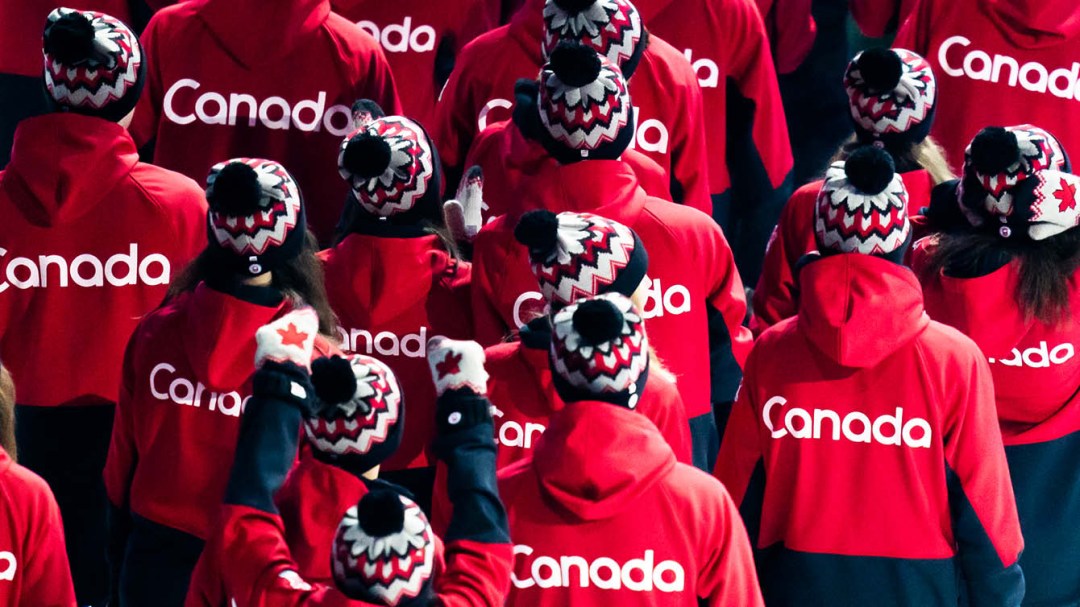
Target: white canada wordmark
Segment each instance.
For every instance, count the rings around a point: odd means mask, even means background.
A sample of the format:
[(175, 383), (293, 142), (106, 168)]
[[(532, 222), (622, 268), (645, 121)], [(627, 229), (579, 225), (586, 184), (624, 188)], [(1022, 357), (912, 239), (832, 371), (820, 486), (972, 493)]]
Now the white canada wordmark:
[(69, 260), (64, 256), (49, 254), (27, 257), (20, 256), (8, 258), (8, 250), (0, 247), (0, 264), (4, 265), (2, 272), (3, 279), (0, 283), (0, 293), (12, 287), (19, 289), (47, 288), (51, 287), (64, 288), (71, 286), (89, 288), (109, 285), (119, 287), (141, 284), (150, 285), (163, 285), (169, 283), (171, 270), (168, 258), (161, 254), (154, 253), (140, 259), (138, 244), (130, 243), (127, 254), (117, 253), (103, 260), (91, 253), (80, 254)]
[(411, 51), (420, 53), (434, 51), (436, 43), (436, 31), (431, 25), (420, 25), (413, 28), (412, 16), (406, 16), (401, 24), (391, 24), (381, 28), (374, 21), (364, 20), (357, 22), (358, 26), (366, 31), (379, 41), (384, 50), (388, 52), (401, 53)]
[[(527, 589), (532, 587), (547, 588), (593, 587), (606, 590), (627, 590), (639, 592), (682, 592), (685, 588), (685, 572), (680, 563), (672, 560), (664, 560), (656, 563), (654, 550), (646, 550), (643, 558), (629, 560), (625, 564), (608, 557), (600, 557), (590, 561), (580, 556), (538, 556), (529, 563), (527, 558), (518, 560), (529, 576), (521, 580), (512, 572), (511, 579), (516, 588)], [(514, 545), (513, 552), (514, 556), (529, 557), (535, 552), (529, 545)]]
[[(834, 441), (845, 440), (857, 443), (875, 443), (891, 446), (905, 446), (911, 448), (930, 448), (932, 433), (929, 423), (925, 419), (914, 417), (905, 422), (903, 407), (896, 407), (894, 415), (883, 415), (872, 420), (865, 414), (858, 411), (851, 412), (842, 417), (834, 410), (814, 408), (812, 412), (798, 407), (785, 408), (788, 402), (784, 397), (774, 396), (766, 402), (762, 411), (763, 423), (775, 440), (789, 436), (796, 439), (820, 440), (827, 437)], [(782, 409), (774, 415), (773, 408)]]
[(1049, 68), (1038, 62), (1027, 62), (1022, 64), (1014, 57), (997, 54), (991, 55), (983, 50), (972, 49), (963, 54), (963, 50), (971, 46), (972, 40), (958, 35), (947, 38), (938, 49), (938, 62), (945, 73), (955, 77), (965, 76), (973, 80), (1005, 84), (1011, 87), (1020, 87), (1026, 90), (1039, 93), (1049, 93), (1058, 98), (1080, 100), (1080, 63), (1074, 62), (1068, 67)]

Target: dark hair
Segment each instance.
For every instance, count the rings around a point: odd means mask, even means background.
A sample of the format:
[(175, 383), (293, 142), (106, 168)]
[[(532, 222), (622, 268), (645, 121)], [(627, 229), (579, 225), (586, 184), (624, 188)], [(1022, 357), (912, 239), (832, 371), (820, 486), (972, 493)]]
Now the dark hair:
[(1003, 239), (997, 233), (981, 229), (972, 229), (951, 233), (938, 234), (936, 245), (930, 249), (929, 259), (921, 278), (925, 281), (943, 272), (948, 275), (954, 275), (953, 268), (974, 268), (990, 259), (1010, 259), (1018, 263), (1019, 277), (1014, 298), (1028, 319), (1034, 318), (1048, 325), (1056, 325), (1070, 317), (1070, 281), (1080, 266), (1080, 229), (1075, 228), (1041, 241), (1036, 241), (1025, 238)]
[(6, 451), (12, 460), (17, 460), (17, 454), (15, 436), (15, 420), (14, 416), (15, 394), (15, 387), (7, 368), (0, 367), (0, 449)]
[[(315, 256), (319, 249), (317, 240), (309, 229), (305, 235), (305, 243), (299, 255), (281, 266), (272, 270), (272, 285), (294, 302), (310, 305), (316, 312), (319, 318), (319, 330), (322, 335), (336, 338), (337, 322), (336, 316), (330, 306), (325, 287), (322, 262)], [(169, 287), (166, 301), (186, 292), (192, 292), (201, 281), (216, 284), (225, 284), (244, 279), (226, 270), (219, 261), (218, 252), (208, 246), (175, 277)]]

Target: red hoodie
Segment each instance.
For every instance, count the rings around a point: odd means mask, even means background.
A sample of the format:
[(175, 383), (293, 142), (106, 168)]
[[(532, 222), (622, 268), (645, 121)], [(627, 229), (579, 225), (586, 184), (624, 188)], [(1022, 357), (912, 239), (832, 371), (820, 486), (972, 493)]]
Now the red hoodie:
[(713, 196), (713, 216), (729, 236), (742, 278), (748, 284), (756, 284), (762, 255), (778, 215), (790, 193), (793, 162), (784, 112), (768, 37), (755, 0), (635, 0), (649, 30), (678, 46), (690, 61), (701, 86), (706, 120), (703, 124), (708, 145), (710, 190)]
[(812, 0), (756, 0), (771, 42), (772, 53), (776, 63), (778, 73), (787, 74), (796, 70), (809, 53), (814, 43), (817, 31), (816, 24), (811, 13)]
[[(489, 222), (506, 212), (522, 213), (530, 209), (520, 209), (520, 202), (514, 194), (520, 186), (521, 181), (534, 175), (544, 164), (556, 162), (539, 143), (527, 139), (511, 121), (503, 121), (490, 126), (477, 136), (469, 152), (464, 167), (480, 166), (483, 171), (484, 182), (483, 193), (486, 207), (483, 211), (484, 221)], [(667, 200), (672, 196), (670, 188), (671, 178), (662, 167), (643, 153), (628, 148), (620, 159), (631, 167), (641, 186), (648, 195)], [(708, 213), (711, 209), (711, 202), (706, 198), (702, 200), (687, 200), (686, 204)]]
[(479, 35), (499, 25), (500, 7), (498, 0), (331, 0), (333, 11), (356, 23), (379, 41), (392, 69), (400, 93), (405, 115), (428, 127), (433, 123), (435, 104), (463, 46)]
[[(816, 201), (824, 181), (819, 180), (805, 185), (796, 190), (785, 207), (766, 250), (762, 273), (753, 295), (753, 315), (750, 326), (756, 336), (771, 326), (796, 314), (798, 309), (798, 292), (796, 286), (795, 267), (803, 256), (817, 249), (814, 221)], [(908, 215), (913, 216), (930, 204), (930, 195), (934, 185), (933, 180), (928, 172), (922, 169), (901, 174), (909, 196)]]
[(436, 396), (426, 357), (426, 346), (430, 338), (441, 335), (456, 339), (470, 339), (472, 335), (470, 319), (469, 289), (471, 265), (453, 258), (441, 247), (438, 236), (425, 233), (420, 228), (387, 226), (372, 234), (350, 234), (336, 247), (322, 253), (330, 304), (339, 316), (342, 348), (347, 351), (371, 355), (385, 362), (394, 372), (407, 397), (408, 409), (401, 445), (383, 467), (386, 471), (431, 466), (428, 449), (433, 438)]
[[(117, 508), (128, 509), (145, 519), (206, 540), (213, 517), (222, 501), (239, 429), (241, 412), (251, 393), (250, 378), (254, 372), (255, 330), (288, 312), (290, 305), (285, 302), (269, 305), (251, 303), (213, 289), (201, 282), (192, 292), (182, 294), (146, 317), (138, 326), (125, 354), (122, 386), (104, 476), (109, 499)], [(323, 355), (329, 348), (325, 340), (317, 340), (316, 349)]]
[(723, 605), (736, 607), (762, 605), (750, 549), (738, 512), (722, 485), (694, 467), (679, 463), (655, 427), (643, 415), (606, 403), (580, 401), (555, 413), (533, 456), (500, 472), (500, 495), (507, 506), (515, 559), (508, 605), (595, 606)]
[[(478, 133), (491, 124), (510, 118), (515, 82), (521, 78), (536, 79), (542, 66), (541, 44), (543, 0), (528, 0), (508, 25), (484, 34), (466, 46), (443, 92), (437, 109), (433, 135), (443, 162), (451, 176), (460, 175), (466, 155)], [(707, 155), (703, 130), (702, 97), (691, 66), (680, 53), (657, 36), (653, 36), (629, 82), (631, 98), (637, 111), (637, 130), (633, 146), (655, 160), (679, 182), (686, 201), (707, 200), (709, 191), (708, 161), (722, 161)]]
[[(487, 347), (485, 367), (490, 375), (488, 398), (495, 408), (494, 417), (497, 446), (497, 467), (501, 469), (524, 459), (531, 457), (552, 416), (566, 406), (559, 397), (552, 382), (547, 349), (529, 347), (521, 341)], [(685, 408), (676, 386), (660, 372), (653, 369), (650, 373), (640, 401), (635, 411), (652, 421), (680, 463), (692, 464), (691, 440)], [(437, 468), (432, 505), (432, 526), (441, 534), (449, 523), (452, 511), (446, 491), (445, 467), (440, 464)]]
[[(1080, 455), (1080, 398), (1078, 394), (1080, 326), (1074, 312), (1080, 308), (1080, 272), (1069, 280), (1071, 314), (1056, 326), (1027, 317), (1014, 299), (1019, 278), (1018, 264), (1014, 261), (985, 276), (962, 279), (942, 275), (922, 277), (927, 310), (933, 318), (954, 327), (973, 339), (988, 359), (993, 376), (997, 408), (1025, 540), (1025, 550), (1021, 560), (1027, 584), (1026, 600), (1035, 605), (1065, 605), (1080, 597), (1080, 571), (1076, 566), (1080, 540), (1080, 529), (1073, 523), (1080, 514), (1080, 473), (1074, 465)], [(916, 248), (913, 264), (917, 272), (924, 267), (931, 239), (925, 240)]]
[[(41, 79), (43, 74), (42, 33), (47, 17), (59, 4), (54, 0), (22, 0), (15, 2), (0, 2), (0, 74), (11, 74)], [(73, 9), (99, 11), (114, 17), (127, 24), (131, 22), (127, 0), (74, 0), (60, 5)]]
[(1080, 56), (1080, 5), (1074, 0), (921, 0), (898, 34), (894, 45), (917, 52), (929, 61), (937, 78), (939, 99), (932, 134), (944, 147), (953, 166), (962, 165), (964, 149), (979, 130), (988, 125), (1022, 124), (1036, 118), (1039, 124), (1060, 140), (1066, 150), (1080, 150), (1080, 62), (1073, 60)]
[(1019, 605), (1024, 583), (1016, 561), (1023, 545), (995, 412), (991, 374), (978, 348), (958, 331), (927, 319), (918, 282), (910, 270), (880, 258), (854, 254), (823, 257), (800, 270), (800, 314), (767, 330), (757, 341), (747, 362), (744, 381), (729, 421), (715, 472), (740, 505), (757, 550), (764, 597), (772, 605), (831, 604), (875, 604), (880, 597), (901, 597), (912, 606), (957, 604), (961, 569), (972, 605)]
[(297, 180), (305, 199), (308, 225), (327, 243), (338, 220), (348, 187), (338, 174), (337, 159), (341, 139), (352, 130), (351, 103), (362, 97), (378, 102), (389, 115), (401, 112), (390, 69), (377, 43), (359, 28), (331, 12), (329, 0), (194, 0), (162, 9), (151, 20), (141, 40), (149, 57), (147, 80), (131, 129), (140, 146), (156, 139), (154, 162), (203, 182), (213, 164), (235, 157), (268, 157), (282, 163)]
[(19, 404), (41, 406), (116, 403), (124, 348), (139, 319), (162, 301), (171, 279), (206, 243), (206, 202), (202, 191), (191, 179), (138, 161), (135, 145), (125, 129), (114, 122), (70, 113), (56, 113), (28, 119), (19, 125), (11, 163), (0, 179), (0, 356), (19, 386)]
[(873, 38), (881, 38), (892, 29), (896, 28), (903, 24), (916, 5), (917, 0), (849, 0), (849, 5), (852, 17), (864, 35)]
[[(710, 403), (732, 401), (738, 383), (739, 367), (751, 345), (750, 331), (741, 325), (745, 312), (745, 294), (723, 233), (706, 215), (694, 209), (646, 196), (631, 169), (620, 161), (594, 160), (565, 165), (547, 164), (531, 179), (521, 181), (521, 208), (541, 208), (595, 213), (623, 223), (636, 232), (649, 252), (651, 280), (643, 310), (651, 345), (675, 377), (689, 418), (712, 414)], [(488, 346), (503, 340), (506, 334), (542, 312), (542, 299), (529, 264), (527, 251), (512, 235), (519, 216), (508, 214), (482, 229), (474, 243), (473, 308), (477, 340)], [(710, 348), (714, 356), (723, 356), (731, 364), (710, 371)]]
[[(283, 537), (300, 576), (309, 582), (334, 586), (331, 568), (332, 541), (342, 517), (347, 510), (355, 505), (368, 491), (367, 486), (356, 476), (339, 467), (321, 462), (310, 455), (309, 449), (302, 449), (296, 465), (289, 473), (284, 483), (274, 497), (283, 527)], [(185, 606), (190, 607), (228, 607), (230, 598), (222, 575), (221, 554), (223, 537), (212, 533), (193, 573)]]
[(13, 461), (4, 450), (0, 447), (0, 500), (5, 505), (0, 511), (0, 604), (11, 607), (75, 607), (76, 601), (65, 548), (63, 527), (58, 506), (47, 484), (41, 478)]

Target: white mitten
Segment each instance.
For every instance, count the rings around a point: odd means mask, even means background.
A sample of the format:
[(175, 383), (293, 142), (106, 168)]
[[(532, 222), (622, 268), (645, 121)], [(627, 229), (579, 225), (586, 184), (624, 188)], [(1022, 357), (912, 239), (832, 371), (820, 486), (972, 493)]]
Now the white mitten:
[(304, 307), (293, 311), (262, 327), (256, 333), (257, 348), (255, 359), (255, 367), (260, 369), (265, 361), (270, 360), (283, 363), (291, 362), (309, 371), (316, 336), (318, 332), (319, 322), (317, 313), (310, 307)]
[(447, 201), (444, 205), (444, 218), (447, 226), (454, 239), (459, 242), (471, 242), (483, 225), (483, 211), (488, 208), (483, 199), (483, 176), (482, 169), (478, 166), (472, 166), (460, 182), (455, 198)]
[(488, 375), (484, 367), (485, 357), (483, 348), (477, 342), (453, 340), (440, 336), (429, 339), (427, 346), (427, 357), (438, 396), (449, 390), (466, 388), (480, 395), (486, 395)]

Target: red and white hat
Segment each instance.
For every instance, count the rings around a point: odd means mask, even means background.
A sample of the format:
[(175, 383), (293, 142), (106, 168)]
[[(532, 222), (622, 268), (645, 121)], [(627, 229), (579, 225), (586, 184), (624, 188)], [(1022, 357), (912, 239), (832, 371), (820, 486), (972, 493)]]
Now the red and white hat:
[(333, 541), (332, 566), (335, 584), (349, 598), (387, 606), (426, 605), (431, 596), (431, 583), (435, 567), (435, 536), (424, 513), (414, 501), (388, 488), (376, 487), (362, 497), (356, 506), (348, 510), (340, 523)]
[(849, 99), (850, 114), (857, 132), (864, 142), (880, 140), (886, 143), (916, 143), (925, 139), (929, 133), (937, 98), (936, 80), (928, 62), (918, 54), (904, 49), (877, 49), (862, 51), (849, 63), (843, 82)]
[(423, 127), (415, 121), (399, 116), (387, 116), (369, 121), (346, 137), (342, 143), (338, 158), (339, 173), (350, 185), (353, 197), (363, 210), (369, 214), (382, 218), (404, 214), (420, 207), (426, 215), (439, 211), (440, 172), (435, 148)]
[(142, 49), (136, 34), (118, 19), (104, 13), (59, 7), (48, 15), (43, 34), (44, 82), (49, 95), (57, 105), (66, 110), (118, 121), (133, 110), (138, 100), (145, 80), (146, 68)]
[(551, 319), (552, 330), (549, 357), (554, 385), (560, 397), (568, 403), (586, 400), (597, 400), (619, 405), (632, 409), (636, 408), (647, 379), (650, 353), (642, 316), (629, 298), (617, 293), (608, 293), (576, 302), (554, 313)]
[(625, 78), (629, 79), (634, 72), (646, 47), (647, 37), (640, 14), (629, 0), (546, 0), (543, 10), (544, 30), (542, 40), (542, 53), (546, 62), (550, 57), (560, 41), (575, 41), (592, 48), (621, 69)]
[(208, 229), (210, 243), (220, 254), (222, 262), (233, 267), (238, 274), (255, 276), (274, 269), (299, 255), (303, 247), (306, 231), (306, 219), (300, 191), (295, 181), (281, 164), (270, 160), (250, 158), (235, 158), (213, 166), (207, 179), (206, 196), (209, 204)]
[(857, 253), (891, 258), (905, 249), (910, 235), (910, 225), (907, 211), (908, 195), (902, 179), (895, 171), (893, 160), (887, 152), (874, 146), (865, 146), (854, 151), (845, 162), (834, 163), (827, 171), (815, 208), (815, 227), (817, 243), (821, 252)]

